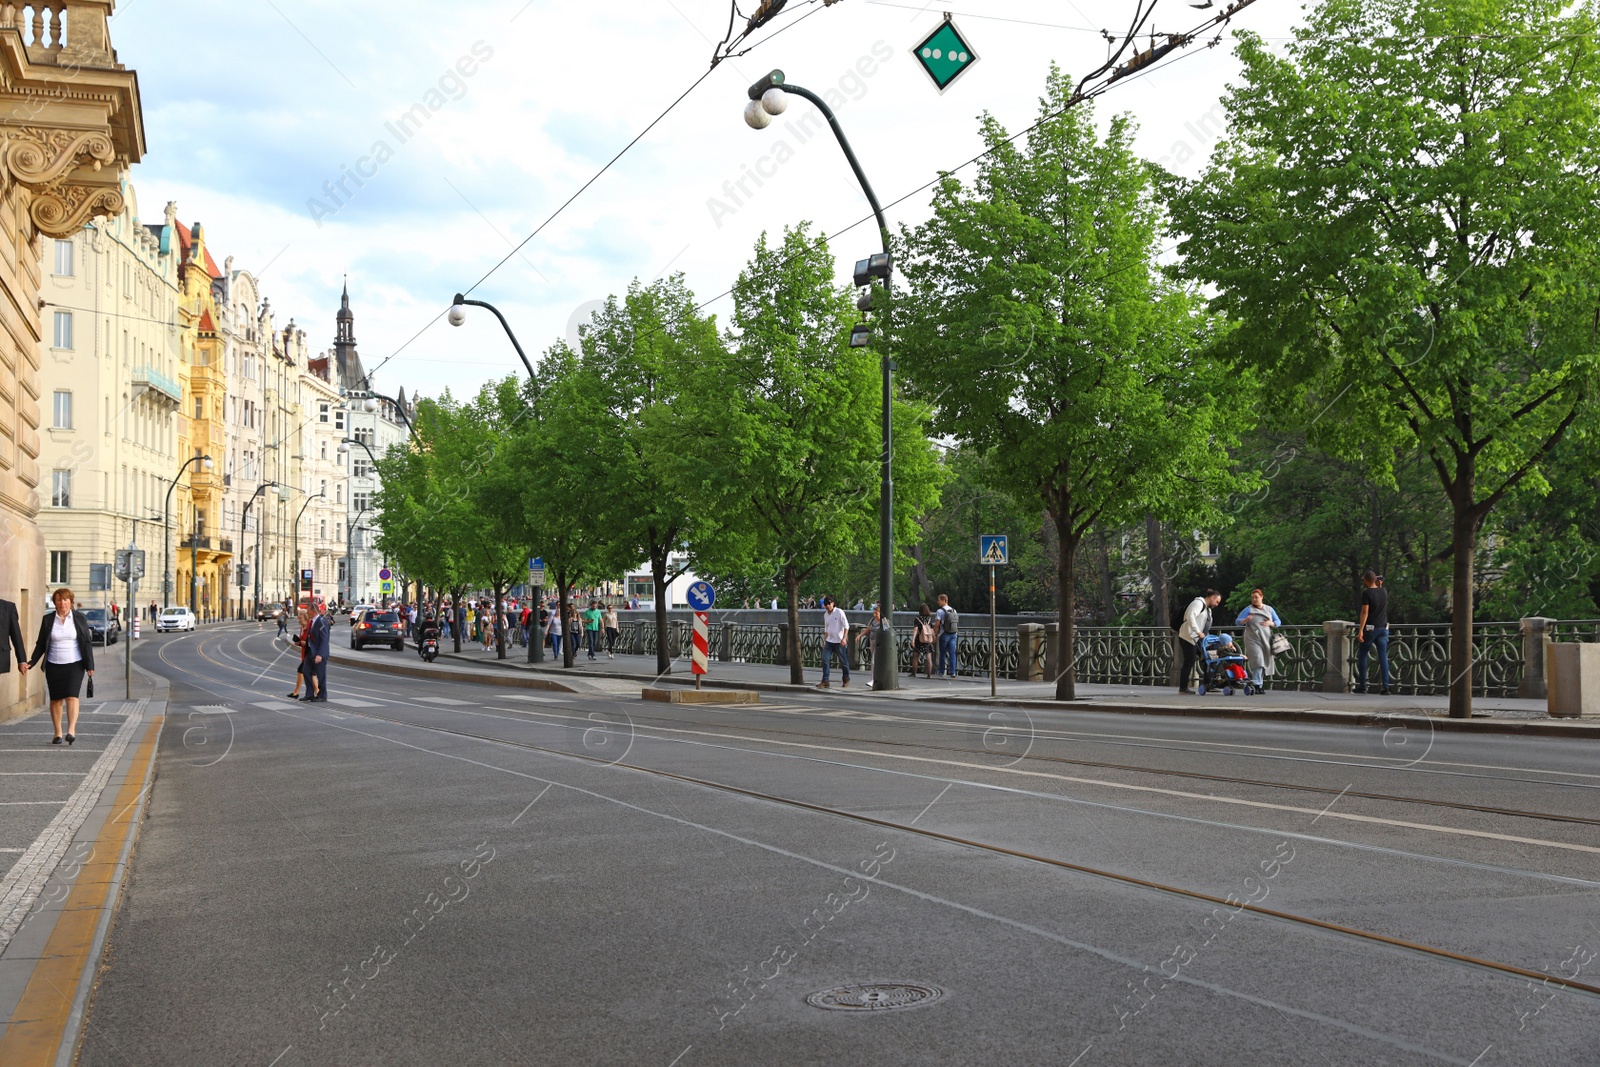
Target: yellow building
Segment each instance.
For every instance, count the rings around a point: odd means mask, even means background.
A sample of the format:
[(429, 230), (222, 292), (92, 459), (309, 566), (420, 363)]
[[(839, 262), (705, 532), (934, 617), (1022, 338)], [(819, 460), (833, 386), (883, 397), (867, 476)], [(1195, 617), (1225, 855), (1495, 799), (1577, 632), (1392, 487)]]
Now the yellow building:
[[(28, 632), (47, 606), (46, 544), (36, 521), (44, 495), (54, 487), (41, 483), (39, 357), (44, 332), (40, 312), (40, 237), (69, 238), (95, 217), (120, 215), (124, 206), (120, 183), (128, 166), (142, 157), (145, 145), (136, 76), (118, 63), (107, 26), (115, 0), (57, 0), (29, 5), (0, 4), (0, 232), (0, 431), (0, 597), (15, 602)], [(14, 672), (0, 678), (0, 722), (30, 713), (43, 703), (41, 674)]]
[(180, 251), (178, 316), (184, 339), (184, 360), (179, 364), (180, 386), (184, 397), (179, 420), (179, 458), (197, 460), (189, 470), (186, 489), (181, 483), (174, 500), (173, 525), (181, 534), (174, 566), (175, 581), (172, 604), (188, 604), (202, 620), (228, 617), (232, 606), (229, 600), (235, 545), (223, 528), (226, 386), (224, 348), (217, 324), (221, 316), (217, 303), (224, 290), (222, 275), (206, 248), (204, 229), (198, 222), (187, 227), (177, 220), (175, 208), (169, 205), (168, 230), (177, 237)]

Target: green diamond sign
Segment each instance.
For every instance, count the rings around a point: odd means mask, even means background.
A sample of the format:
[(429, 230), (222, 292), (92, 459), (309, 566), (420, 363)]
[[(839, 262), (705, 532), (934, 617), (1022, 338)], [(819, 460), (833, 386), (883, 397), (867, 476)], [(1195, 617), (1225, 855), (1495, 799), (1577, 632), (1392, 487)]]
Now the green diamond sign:
[(942, 93), (979, 59), (964, 36), (948, 16), (937, 28), (911, 50), (917, 61), (929, 76), (937, 90)]

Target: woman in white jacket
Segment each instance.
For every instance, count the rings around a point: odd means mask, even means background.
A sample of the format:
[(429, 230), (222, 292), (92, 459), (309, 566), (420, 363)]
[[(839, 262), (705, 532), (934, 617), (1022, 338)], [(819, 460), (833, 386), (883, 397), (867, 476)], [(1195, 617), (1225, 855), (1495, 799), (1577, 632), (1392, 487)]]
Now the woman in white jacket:
[[(1212, 623), (1212, 609), (1220, 604), (1222, 595), (1213, 589), (1207, 589), (1203, 595), (1195, 598), (1186, 609), (1178, 631), (1179, 644), (1182, 658), (1178, 692), (1188, 694), (1195, 692), (1190, 687), (1190, 680), (1198, 657), (1202, 666), (1205, 661), (1203, 643)], [(1205, 692), (1204, 675), (1202, 674), (1199, 691), (1202, 696)]]
[(1272, 646), (1274, 628), (1282, 625), (1280, 617), (1273, 607), (1264, 603), (1263, 589), (1257, 588), (1250, 593), (1250, 604), (1238, 616), (1237, 623), (1243, 627), (1243, 645), (1252, 679), (1256, 686), (1263, 686), (1265, 677), (1275, 673), (1275, 660)]

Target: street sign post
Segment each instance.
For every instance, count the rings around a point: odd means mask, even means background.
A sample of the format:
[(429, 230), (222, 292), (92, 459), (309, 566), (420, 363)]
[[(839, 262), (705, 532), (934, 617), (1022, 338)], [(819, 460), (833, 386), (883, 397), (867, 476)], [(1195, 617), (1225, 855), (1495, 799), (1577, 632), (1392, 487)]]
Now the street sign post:
[(131, 659), (133, 643), (140, 637), (137, 603), (138, 582), (145, 574), (146, 551), (138, 548), (135, 540), (127, 548), (116, 551), (113, 569), (116, 577), (127, 584), (127, 610), (125, 614), (131, 618), (131, 625), (124, 652), (125, 660), (125, 699), (132, 700), (131, 687), (132, 670)]
[(991, 697), (997, 696), (996, 592), (996, 567), (1009, 564), (1008, 551), (1008, 535), (980, 535), (979, 542), (980, 564), (988, 567), (991, 616), (990, 639), (990, 657)]
[(971, 46), (967, 37), (958, 30), (950, 16), (946, 14), (943, 22), (911, 49), (911, 53), (939, 92), (943, 93), (978, 60), (978, 56)]
[(301, 593), (312, 593), (314, 582), (314, 570), (310, 568), (301, 569), (300, 575)]
[(690, 585), (686, 599), (695, 614), (691, 663), (691, 669), (697, 690), (701, 689), (701, 677), (709, 671), (709, 617), (707, 613), (714, 605), (716, 597), (714, 587), (707, 582), (699, 581)]

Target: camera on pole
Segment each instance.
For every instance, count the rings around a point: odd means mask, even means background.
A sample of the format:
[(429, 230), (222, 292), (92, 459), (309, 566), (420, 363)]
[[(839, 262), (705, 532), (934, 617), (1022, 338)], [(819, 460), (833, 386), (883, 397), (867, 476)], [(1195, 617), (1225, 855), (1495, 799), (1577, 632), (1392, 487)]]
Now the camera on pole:
[[(879, 308), (885, 303), (881, 298), (884, 293), (893, 269), (892, 256), (888, 253), (877, 253), (856, 262), (853, 274), (853, 280), (856, 287), (862, 290), (857, 299), (857, 308), (866, 315)], [(867, 347), (871, 344), (873, 331), (869, 322), (864, 321), (856, 324), (851, 331), (849, 345), (853, 348)]]

